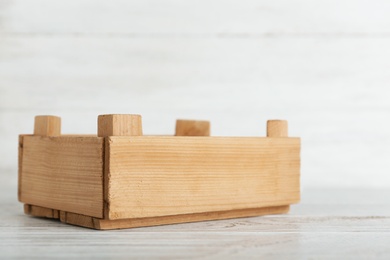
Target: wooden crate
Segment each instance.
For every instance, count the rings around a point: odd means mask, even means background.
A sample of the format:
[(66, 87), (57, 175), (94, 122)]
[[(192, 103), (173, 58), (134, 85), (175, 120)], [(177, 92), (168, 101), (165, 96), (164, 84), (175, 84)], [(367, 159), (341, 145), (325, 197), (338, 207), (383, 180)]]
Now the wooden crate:
[(299, 202), (300, 196), (300, 139), (287, 137), (287, 121), (271, 120), (267, 122), (267, 137), (210, 137), (210, 124), (206, 121), (177, 120), (175, 136), (143, 136), (142, 131), (141, 115), (100, 115), (98, 119), (98, 135), (61, 135), (61, 118), (53, 116), (36, 116), (33, 135), (19, 135), (19, 169), (18, 198), (24, 205), (25, 213), (34, 216), (59, 219), (65, 223), (97, 229), (115, 229), (220, 219), (287, 213), (291, 204)]

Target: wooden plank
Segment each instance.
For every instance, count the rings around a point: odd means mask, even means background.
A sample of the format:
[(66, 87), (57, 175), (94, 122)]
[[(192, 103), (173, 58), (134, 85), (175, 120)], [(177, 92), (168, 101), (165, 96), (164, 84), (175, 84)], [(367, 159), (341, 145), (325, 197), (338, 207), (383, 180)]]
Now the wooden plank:
[(74, 225), (101, 230), (106, 230), (154, 226), (172, 224), (216, 220), (248, 217), (288, 213), (290, 206), (280, 206), (260, 208), (225, 211), (188, 214), (167, 216), (144, 218), (114, 220), (102, 219), (92, 217), (69, 212), (55, 210), (37, 206), (25, 204), (24, 207), (25, 213), (33, 216), (60, 219), (61, 222)]
[[(142, 118), (140, 115), (130, 114), (108, 114), (104, 115), (98, 115), (98, 137), (117, 136), (137, 136), (142, 135)], [(105, 200), (104, 210), (103, 214), (105, 218), (108, 214), (108, 208), (106, 203), (108, 194), (108, 189), (106, 184), (103, 191), (104, 195), (104, 202)], [(109, 160), (109, 147), (105, 145), (104, 159), (107, 163)], [(104, 183), (108, 183), (108, 177), (105, 173), (104, 179)], [(107, 164), (106, 162), (104, 171), (107, 172)], [(106, 144), (108, 139), (105, 139)]]
[(24, 205), (24, 212), (25, 214), (37, 217), (43, 217), (48, 218), (59, 219), (60, 211), (43, 207), (33, 205), (25, 204)]
[[(177, 215), (145, 218), (127, 219), (110, 220), (104, 219), (95, 219), (95, 228), (105, 230), (112, 229), (131, 228), (149, 226), (153, 226), (171, 224), (193, 222), (205, 221), (210, 220), (217, 220), (234, 218), (251, 217), (256, 216), (287, 213), (289, 210), (289, 206), (277, 206), (273, 207), (269, 207), (250, 209), (246, 209), (226, 211), (212, 212), (200, 213)], [(80, 225), (75, 223), (73, 224)]]
[(42, 116), (37, 116), (35, 117), (34, 126), (34, 135), (43, 136), (60, 136), (61, 134), (61, 118), (56, 116), (48, 116), (40, 115)]
[(104, 138), (104, 165), (103, 184), (104, 182), (103, 193), (104, 202), (103, 211), (103, 215), (104, 219), (108, 219), (109, 213), (109, 202), (108, 204), (109, 198), (109, 181), (110, 177), (109, 175), (110, 155), (110, 151), (109, 138)]
[(290, 206), (280, 206), (260, 208), (225, 211), (189, 214), (166, 216), (145, 218), (127, 219), (111, 220), (105, 219), (101, 219), (79, 214), (70, 212), (61, 211), (33, 205), (25, 204), (24, 209), (25, 214), (37, 217), (41, 217), (57, 219), (64, 223), (101, 230), (106, 230), (154, 226), (172, 224), (216, 220), (248, 217), (288, 213)]
[(98, 137), (113, 136), (135, 136), (142, 135), (142, 118), (140, 115), (124, 114), (109, 114), (105, 115), (98, 115)]
[(268, 120), (267, 123), (267, 137), (288, 137), (288, 122), (285, 120)]
[(98, 217), (103, 217), (103, 138), (95, 137), (54, 137), (24, 136), (22, 171), (21, 185), (22, 185), (20, 200), (25, 203), (44, 207)]
[(176, 123), (175, 135), (178, 136), (210, 136), (210, 123), (209, 121), (197, 120), (177, 120)]
[(113, 219), (138, 218), (242, 209), (287, 205), (298, 202), (300, 197), (299, 181), (300, 169), (300, 138), (255, 138), (215, 137), (152, 137), (148, 136), (128, 137), (117, 137), (108, 137), (106, 144), (108, 150), (105, 175), (107, 179), (106, 185), (108, 213), (104, 218)]
[(96, 219), (92, 217), (78, 214), (74, 213), (61, 211), (60, 214), (60, 221), (64, 223), (80, 226), (89, 228), (100, 229), (95, 223), (96, 223)]
[(65, 223), (80, 226), (102, 230), (106, 230), (152, 226), (164, 225), (171, 224), (203, 221), (236, 218), (251, 217), (256, 216), (287, 213), (289, 210), (289, 206), (276, 206), (274, 207), (259, 208), (253, 209), (248, 209), (225, 211), (178, 215), (155, 217), (146, 218), (126, 219), (110, 220), (104, 219), (100, 219), (67, 212), (61, 212), (61, 221)]

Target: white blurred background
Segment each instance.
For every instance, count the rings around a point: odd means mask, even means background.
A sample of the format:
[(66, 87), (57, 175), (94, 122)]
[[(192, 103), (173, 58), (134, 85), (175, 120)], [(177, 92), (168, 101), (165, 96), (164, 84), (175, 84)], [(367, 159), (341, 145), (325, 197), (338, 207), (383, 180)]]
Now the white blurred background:
[(140, 1), (72, 0), (62, 1), (40, 0), (0, 0), (0, 170), (14, 175), (4, 174), (2, 178), (16, 184), (17, 168), (17, 136), (21, 133), (32, 133), (34, 115), (50, 114), (62, 116), (63, 133), (96, 133), (96, 115), (111, 113), (137, 113), (143, 115), (144, 134), (174, 134), (175, 119), (205, 119), (212, 121), (212, 136), (264, 136), (266, 119), (287, 119), (289, 123), (289, 135), (302, 137), (302, 184), (303, 188), (330, 187), (381, 188), (390, 186), (390, 0), (316, 0), (261, 0)]

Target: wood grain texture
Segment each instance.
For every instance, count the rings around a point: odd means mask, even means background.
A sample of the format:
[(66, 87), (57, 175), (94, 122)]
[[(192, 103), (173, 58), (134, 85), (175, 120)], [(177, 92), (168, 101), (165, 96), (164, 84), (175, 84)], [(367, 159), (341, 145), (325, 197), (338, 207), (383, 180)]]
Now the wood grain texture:
[(42, 116), (35, 116), (34, 129), (34, 135), (41, 136), (60, 136), (61, 134), (61, 118), (56, 116), (44, 116), (40, 115)]
[(21, 184), (22, 186), (20, 200), (25, 203), (52, 209), (68, 211), (98, 217), (103, 217), (103, 138), (95, 137), (52, 137), (24, 136), (23, 141), (23, 151), (22, 174)]
[(122, 114), (111, 114), (107, 115), (98, 115), (98, 137), (115, 136), (137, 136), (142, 135), (142, 119), (140, 115)]
[(36, 206), (34, 205), (24, 204), (24, 212), (25, 214), (37, 217), (43, 217), (48, 218), (59, 219), (60, 217), (60, 211), (43, 207)]
[(60, 221), (64, 223), (80, 226), (90, 228), (96, 229), (100, 229), (97, 223), (96, 224), (96, 219), (90, 216), (87, 216), (69, 212), (61, 211), (60, 214)]
[(106, 162), (108, 215), (104, 216), (109, 219), (139, 218), (170, 215), (219, 211), (287, 205), (298, 202), (300, 197), (299, 179), (300, 171), (300, 138), (255, 138), (193, 137), (109, 137), (106, 146), (110, 158)]
[[(203, 213), (187, 214), (166, 216), (145, 218), (125, 219), (110, 220), (106, 219), (94, 219), (95, 224), (93, 228), (104, 230), (116, 229), (154, 226), (192, 222), (238, 218), (250, 217), (266, 215), (270, 215), (288, 213), (290, 206), (273, 206), (275, 207), (270, 207), (251, 209), (234, 210), (226, 211), (207, 212)], [(84, 226), (82, 222), (69, 223), (77, 225)]]
[(176, 120), (176, 126), (175, 135), (178, 136), (210, 136), (210, 123), (209, 121), (197, 120)]
[(267, 123), (267, 137), (288, 137), (288, 122), (285, 120), (268, 120)]
[(260, 208), (213, 212), (200, 213), (192, 214), (176, 215), (146, 218), (124, 219), (112, 220), (96, 218), (90, 216), (82, 215), (70, 212), (60, 211), (37, 206), (25, 204), (24, 209), (25, 214), (37, 217), (41, 217), (57, 219), (64, 223), (89, 228), (100, 230), (104, 230), (121, 229), (154, 226), (192, 222), (193, 222), (228, 219), (235, 218), (253, 217), (256, 216), (280, 214), (287, 213), (290, 207), (288, 206), (280, 206)]

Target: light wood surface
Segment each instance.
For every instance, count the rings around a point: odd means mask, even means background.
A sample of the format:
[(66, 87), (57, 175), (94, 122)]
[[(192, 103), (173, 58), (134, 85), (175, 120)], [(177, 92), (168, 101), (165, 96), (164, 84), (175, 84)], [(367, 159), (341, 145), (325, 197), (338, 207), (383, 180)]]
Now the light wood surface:
[(209, 121), (197, 120), (176, 120), (176, 124), (175, 135), (178, 136), (210, 136), (210, 123)]
[(140, 115), (120, 114), (112, 114), (108, 115), (98, 115), (98, 137), (117, 136), (137, 136), (142, 135), (142, 119)]
[[(268, 207), (251, 209), (247, 209), (224, 211), (214, 211), (202, 213), (197, 213), (177, 215), (144, 218), (126, 219), (109, 220), (105, 219), (94, 219), (94, 228), (105, 230), (108, 229), (112, 229), (129, 228), (151, 226), (156, 226), (169, 224), (173, 224), (173, 225), (182, 223), (215, 220), (229, 219), (246, 217), (267, 215), (282, 214), (288, 213), (290, 206), (275, 206), (273, 207)], [(80, 223), (74, 223), (78, 225)]]
[[(5, 179), (0, 184), (0, 203), (3, 209), (0, 213), (0, 242), (1, 258), (8, 259), (32, 258), (61, 259), (77, 258), (112, 259), (178, 259), (257, 259), (261, 258), (288, 259), (387, 259), (390, 252), (390, 211), (390, 190), (350, 189), (309, 189), (303, 190), (301, 203), (292, 206), (289, 214), (223, 220), (110, 231), (103, 232), (64, 224), (58, 221), (37, 218), (25, 215), (21, 204), (17, 202), (15, 171), (2, 170), (1, 174)], [(74, 216), (66, 216), (71, 220)]]
[(23, 146), (22, 179), (21, 186), (20, 201), (25, 203), (52, 209), (68, 211), (103, 218), (103, 138), (95, 137), (52, 137), (30, 136), (23, 136)]
[(37, 217), (49, 218), (54, 219), (59, 219), (61, 222), (78, 226), (102, 230), (122, 229), (164, 225), (169, 224), (178, 224), (182, 223), (215, 220), (250, 217), (256, 216), (282, 214), (287, 214), (291, 206), (278, 206), (259, 208), (224, 211), (218, 211), (199, 213), (153, 217), (111, 220), (107, 219), (95, 218), (90, 216), (82, 215), (70, 212), (55, 210), (37, 206), (25, 204), (24, 209), (25, 214)]
[(106, 163), (108, 180), (107, 187), (108, 219), (136, 218), (217, 211), (287, 205), (298, 202), (300, 197), (300, 138), (285, 138), (197, 137), (145, 137), (108, 137), (106, 144), (110, 158)]
[(24, 204), (24, 213), (28, 215), (45, 218), (59, 219), (60, 217), (60, 212), (59, 210), (51, 209), (43, 207)]
[(39, 136), (60, 136), (61, 134), (61, 118), (56, 116), (35, 116), (34, 125), (34, 135)]
[(268, 120), (267, 123), (267, 137), (287, 137), (288, 135), (288, 122), (285, 120)]

